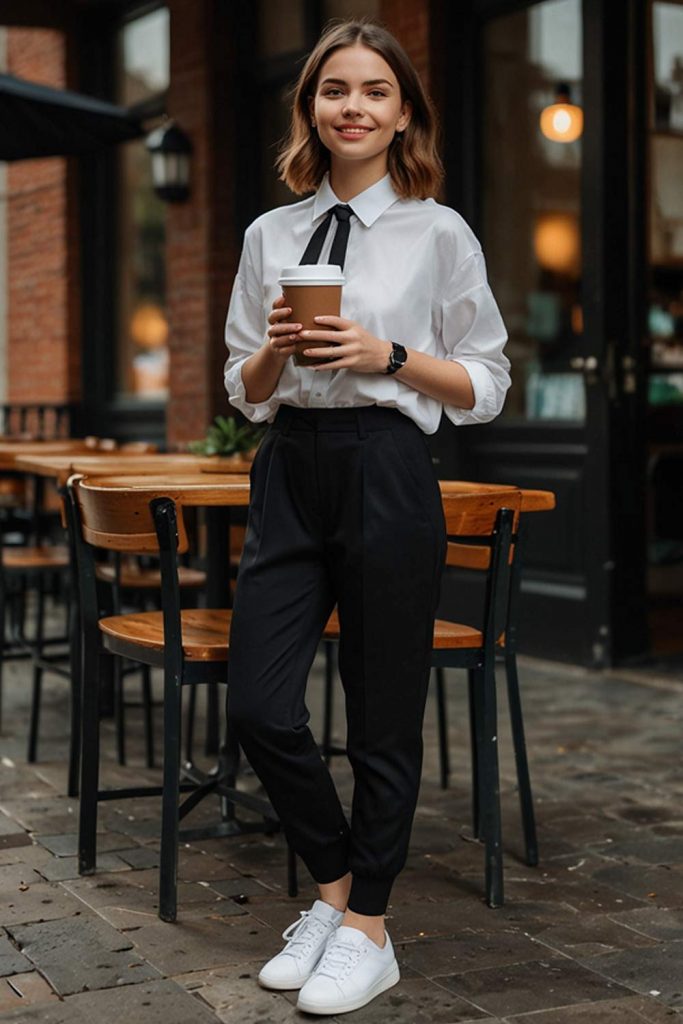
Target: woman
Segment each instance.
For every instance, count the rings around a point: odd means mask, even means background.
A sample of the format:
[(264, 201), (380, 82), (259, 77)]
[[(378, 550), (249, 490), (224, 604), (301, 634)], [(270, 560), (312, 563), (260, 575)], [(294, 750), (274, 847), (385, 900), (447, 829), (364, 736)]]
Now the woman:
[[(249, 521), (233, 610), (227, 710), (248, 759), (264, 785), (288, 839), (317, 882), (321, 896), (283, 934), (288, 944), (260, 970), (259, 983), (273, 989), (299, 989), (298, 1009), (331, 1015), (359, 1008), (400, 979), (384, 917), (393, 881), (405, 863), (420, 781), (423, 717), (428, 685), (432, 633), (446, 544), (440, 493), (424, 436), (438, 428), (442, 408), (454, 424), (489, 421), (500, 412), (509, 382), (505, 329), (486, 280), (484, 260), (477, 239), (458, 213), (433, 201), (442, 176), (433, 111), (408, 57), (388, 31), (363, 19), (329, 27), (307, 60), (296, 87), (290, 134), (277, 163), (282, 178), (296, 194), (315, 193), (301, 202), (267, 212), (248, 227), (226, 322), (227, 359), (225, 381), (230, 401), (252, 421), (271, 423), (254, 461)], [(322, 631), (335, 604), (340, 618), (339, 669), (346, 696), (347, 748), (355, 783), (350, 826), (308, 726), (305, 685)], [(318, 316), (319, 330), (301, 331), (277, 286), (281, 268), (301, 262), (344, 263), (341, 316)], [(314, 367), (298, 367), (290, 357), (301, 338), (309, 342), (308, 353), (324, 360)], [(335, 342), (334, 356), (318, 343)]]

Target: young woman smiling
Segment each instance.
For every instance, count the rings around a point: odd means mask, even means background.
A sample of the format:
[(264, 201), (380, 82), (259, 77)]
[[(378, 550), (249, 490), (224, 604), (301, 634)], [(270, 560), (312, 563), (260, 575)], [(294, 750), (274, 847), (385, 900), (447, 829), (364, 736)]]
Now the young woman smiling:
[[(290, 132), (277, 162), (281, 177), (296, 194), (314, 193), (303, 201), (270, 211), (249, 225), (227, 315), (225, 383), (231, 402), (252, 421), (271, 423), (253, 464), (251, 504), (233, 611), (227, 713), (282, 822), (285, 834), (318, 885), (319, 899), (282, 933), (287, 945), (259, 972), (259, 983), (273, 989), (300, 989), (297, 1008), (313, 1013), (336, 1014), (359, 1008), (400, 979), (384, 916), (394, 880), (405, 864), (420, 781), (423, 718), (428, 686), (432, 635), (446, 544), (440, 492), (424, 435), (436, 432), (443, 411), (454, 424), (489, 421), (500, 412), (510, 381), (504, 347), (507, 334), (489, 287), (480, 243), (460, 215), (432, 199), (442, 179), (433, 110), (415, 70), (398, 42), (384, 28), (364, 20), (333, 25), (321, 37), (300, 74), (294, 97)], [(340, 621), (339, 667), (346, 698), (348, 752), (355, 783), (350, 825), (308, 725), (305, 684), (325, 623), (336, 604)], [(303, 331), (277, 287), (280, 270), (299, 262), (317, 229), (330, 222), (318, 261), (326, 264), (343, 220), (349, 227), (341, 316), (316, 316), (319, 329)], [(300, 367), (290, 358), (302, 337), (310, 344), (306, 353), (326, 361)]]

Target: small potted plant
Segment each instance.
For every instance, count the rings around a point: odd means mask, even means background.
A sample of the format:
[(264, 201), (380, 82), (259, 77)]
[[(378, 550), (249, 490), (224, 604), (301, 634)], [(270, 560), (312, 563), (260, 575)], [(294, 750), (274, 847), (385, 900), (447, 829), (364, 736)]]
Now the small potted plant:
[(265, 430), (247, 424), (239, 426), (234, 418), (217, 415), (208, 429), (205, 438), (188, 443), (188, 450), (194, 454), (209, 456), (233, 457), (251, 461)]

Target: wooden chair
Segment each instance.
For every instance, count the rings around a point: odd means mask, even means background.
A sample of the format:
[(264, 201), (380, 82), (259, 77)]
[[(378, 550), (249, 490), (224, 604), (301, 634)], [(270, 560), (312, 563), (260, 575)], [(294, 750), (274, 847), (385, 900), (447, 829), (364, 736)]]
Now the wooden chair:
[[(179, 839), (262, 831), (270, 834), (280, 829), (279, 819), (269, 802), (235, 789), (237, 758), (232, 754), (217, 773), (205, 775), (183, 765), (182, 774), (191, 780), (181, 783), (181, 687), (225, 681), (229, 646), (230, 610), (180, 609), (177, 555), (186, 549), (187, 539), (182, 507), (158, 492), (109, 490), (75, 475), (67, 484), (68, 506), (75, 538), (81, 611), (83, 660), (81, 764), (79, 836), (79, 873), (88, 875), (96, 870), (97, 801), (155, 795), (162, 796), (159, 917), (166, 921), (175, 921), (177, 909), (176, 886)], [(99, 789), (99, 692), (103, 665), (112, 654), (164, 669), (164, 749), (162, 786), (142, 786), (103, 790)], [(160, 557), (162, 611), (101, 616), (94, 553), (95, 548), (118, 552), (156, 552)], [(232, 806), (245, 806), (263, 817), (263, 822), (238, 821), (233, 815), (207, 830), (179, 831), (180, 820), (209, 793), (216, 793)], [(288, 858), (289, 893), (296, 896), (296, 863), (291, 849)], [(179, 806), (179, 792), (191, 793)]]
[[(510, 591), (504, 628), (496, 643), (496, 656), (504, 665), (512, 739), (513, 743), (526, 864), (537, 867), (539, 859), (537, 834), (532, 790), (528, 762), (517, 662), (518, 629), (526, 513), (522, 510), (519, 525), (513, 538), (513, 559), (510, 576)], [(437, 711), (441, 788), (448, 789), (450, 770), (446, 689), (444, 667), (435, 667)], [(475, 780), (473, 776), (473, 827), (476, 835), (480, 834)], [(469, 700), (472, 741), (475, 745), (477, 735), (472, 696)], [(452, 554), (449, 548), (447, 564), (457, 567), (460, 563), (451, 560)]]
[[(448, 538), (447, 564), (485, 573), (485, 596), (483, 622), (477, 626), (437, 619), (434, 626), (432, 666), (467, 669), (468, 675), (471, 716), (474, 833), (483, 841), (485, 849), (485, 887), (487, 904), (492, 907), (502, 906), (504, 898), (497, 734), (497, 706), (495, 672), (496, 647), (507, 620), (514, 541), (521, 502), (520, 490), (511, 489), (504, 492), (490, 492), (444, 497), (443, 502)], [(330, 619), (324, 633), (325, 643), (339, 639), (339, 620), (335, 611)]]
[[(24, 537), (26, 543), (5, 546), (0, 529), (0, 730), (2, 726), (3, 667), (6, 661), (31, 658), (33, 665), (31, 707), (28, 739), (27, 760), (32, 763), (36, 761), (43, 673), (46, 669), (64, 676), (69, 674), (59, 663), (61, 656), (47, 653), (45, 647), (66, 643), (67, 636), (45, 638), (45, 605), (48, 582), (58, 577), (62, 594), (68, 592), (69, 554), (65, 546), (34, 542), (36, 538)], [(25, 630), (26, 597), (29, 591), (36, 591), (36, 610), (32, 636), (27, 636)]]

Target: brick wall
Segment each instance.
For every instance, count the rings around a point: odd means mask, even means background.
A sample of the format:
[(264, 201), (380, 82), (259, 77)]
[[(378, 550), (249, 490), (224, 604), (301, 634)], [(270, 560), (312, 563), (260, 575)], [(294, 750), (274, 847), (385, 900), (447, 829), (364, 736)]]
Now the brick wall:
[[(35, 401), (58, 402), (73, 400), (78, 393), (80, 343), (78, 329), (77, 261), (78, 257), (76, 223), (72, 214), (75, 186), (72, 170), (63, 158), (11, 162), (7, 168), (8, 310), (7, 398), (11, 401)], [(66, 45), (63, 33), (52, 29), (10, 28), (7, 33), (7, 68), (10, 73), (43, 84), (59, 87), (66, 87)]]
[(381, 0), (380, 4), (379, 17), (388, 30), (394, 34), (408, 54), (421, 77), (426, 89), (430, 89), (429, 72), (430, 63), (429, 56), (429, 4), (424, 0)]
[(171, 356), (170, 383), (171, 394), (167, 415), (167, 439), (173, 443), (203, 436), (214, 415), (228, 408), (222, 381), (222, 366), (226, 357), (222, 334), (227, 301), (239, 253), (239, 241), (234, 234), (233, 166), (236, 156), (230, 121), (239, 99), (232, 91), (230, 47), (234, 36), (229, 5), (209, 0), (171, 0), (171, 82), (168, 110), (193, 141), (191, 196), (187, 203), (168, 206), (167, 287)]

